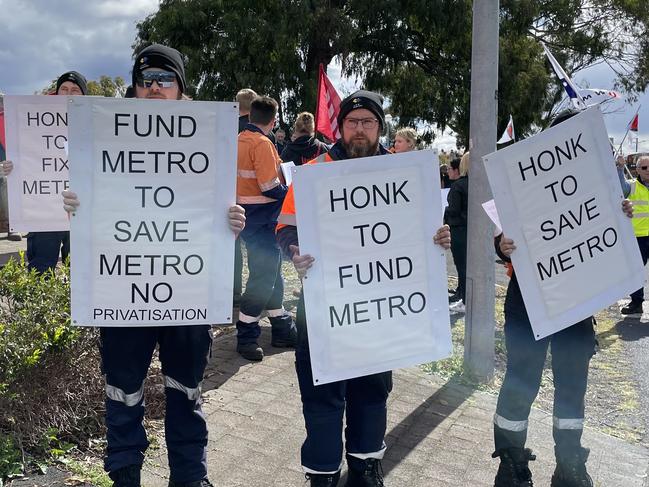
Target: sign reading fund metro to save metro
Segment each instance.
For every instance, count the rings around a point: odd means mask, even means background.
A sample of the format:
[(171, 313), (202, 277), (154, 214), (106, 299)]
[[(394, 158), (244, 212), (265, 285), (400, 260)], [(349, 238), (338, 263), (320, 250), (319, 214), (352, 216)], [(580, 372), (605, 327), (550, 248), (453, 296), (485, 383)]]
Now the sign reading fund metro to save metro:
[(297, 223), (301, 254), (311, 254), (316, 260), (303, 282), (313, 378), (316, 385), (410, 366), (446, 357), (451, 353), (445, 252), (433, 243), (433, 235), (441, 225), (441, 211), (437, 154), (432, 151), (416, 151), (408, 153), (301, 166), (295, 169), (294, 181)]
[(72, 164), (70, 188), (79, 195), (80, 205), (71, 222), (71, 298), (73, 322), (80, 325), (121, 326), (175, 325), (231, 322), (234, 237), (227, 224), (227, 210), (235, 200), (237, 109), (236, 104), (192, 101), (95, 99), (77, 97), (70, 99), (70, 157)]
[(14, 161), (14, 169), (8, 177), (8, 191), (10, 231), (14, 232), (43, 231), (64, 231), (69, 229), (69, 223), (66, 212), (62, 208), (60, 193), (69, 187), (69, 170), (67, 148), (68, 121), (67, 108), (67, 96), (33, 96), (6, 96), (4, 100), (5, 108), (7, 145), (6, 149), (7, 159)]
[(589, 316), (644, 285), (644, 269), (630, 220), (621, 211), (622, 193), (602, 116), (598, 108), (592, 108), (536, 136), (485, 156), (486, 169), (505, 235), (513, 239), (517, 248), (512, 255), (512, 260), (535, 336), (539, 339), (565, 328)]

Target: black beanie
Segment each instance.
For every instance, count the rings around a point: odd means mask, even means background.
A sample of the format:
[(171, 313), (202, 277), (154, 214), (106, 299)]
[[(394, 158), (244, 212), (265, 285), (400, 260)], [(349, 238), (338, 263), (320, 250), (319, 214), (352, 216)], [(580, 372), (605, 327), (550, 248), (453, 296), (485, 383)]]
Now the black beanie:
[(85, 77), (78, 72), (74, 71), (70, 71), (61, 75), (58, 79), (56, 85), (56, 94), (63, 83), (69, 81), (75, 83), (80, 89), (83, 95), (87, 95), (87, 81)]
[(186, 92), (186, 84), (183, 57), (178, 50), (159, 44), (152, 44), (141, 51), (136, 58), (132, 74), (132, 86), (136, 86), (136, 78), (139, 73), (148, 68), (158, 68), (176, 73), (175, 74), (182, 93)]
[(382, 107), (383, 101), (383, 97), (377, 93), (364, 90), (359, 90), (345, 98), (340, 105), (340, 110), (337, 118), (338, 126), (341, 127), (343, 120), (347, 114), (356, 109), (363, 108), (368, 110), (375, 114), (381, 125), (381, 130), (383, 130), (385, 126), (385, 115)]

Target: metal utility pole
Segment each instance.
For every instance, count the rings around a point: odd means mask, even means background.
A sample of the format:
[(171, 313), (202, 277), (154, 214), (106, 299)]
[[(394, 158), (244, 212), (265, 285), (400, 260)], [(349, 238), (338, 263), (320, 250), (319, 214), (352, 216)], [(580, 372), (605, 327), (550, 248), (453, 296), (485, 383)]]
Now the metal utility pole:
[(494, 334), (495, 288), (495, 258), (493, 242), (494, 227), (480, 205), (492, 198), (491, 192), (482, 160), (483, 156), (496, 150), (499, 35), (499, 0), (473, 0), (472, 64), (471, 69), (470, 138), (469, 146), (470, 152), (467, 265), (465, 337), (465, 366), (476, 376), (482, 380), (488, 380), (493, 376), (495, 348)]

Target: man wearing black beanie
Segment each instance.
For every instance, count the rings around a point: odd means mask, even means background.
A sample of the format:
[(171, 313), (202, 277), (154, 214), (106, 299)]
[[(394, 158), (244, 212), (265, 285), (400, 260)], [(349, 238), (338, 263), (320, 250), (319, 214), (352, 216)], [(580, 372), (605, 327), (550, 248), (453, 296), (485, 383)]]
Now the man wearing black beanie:
[(56, 88), (56, 94), (61, 95), (87, 95), (87, 79), (77, 71), (69, 71), (60, 76), (57, 81)]
[[(337, 487), (339, 479), (344, 446), (348, 468), (346, 487), (384, 487), (381, 464), (386, 447), (384, 440), (387, 422), (387, 400), (392, 387), (392, 373), (386, 372), (315, 386), (312, 375), (304, 300), (301, 294), (296, 317), (298, 340), (296, 351), (296, 368), (303, 407), (303, 412), (307, 434), (301, 450), (301, 462), (311, 487)], [(379, 94), (360, 89), (342, 101), (338, 118), (341, 137), (328, 152), (307, 163), (312, 164), (390, 154), (378, 141), (385, 126), (385, 118), (382, 106), (383, 99)], [(315, 260), (309, 255), (300, 255), (297, 229), (293, 185), (284, 200), (277, 228), (277, 241), (286, 255), (290, 256), (299, 275), (302, 279)], [(448, 249), (450, 245), (450, 231), (446, 225), (438, 229), (434, 242)], [(343, 446), (343, 416), (347, 425), (344, 430), (345, 442)]]
[[(170, 469), (169, 487), (211, 487), (207, 474), (206, 450), (208, 437), (206, 421), (201, 409), (201, 385), (211, 346), (211, 328), (209, 324), (201, 325), (150, 327), (102, 327), (100, 331), (102, 367), (106, 381), (106, 416), (107, 438), (105, 469), (114, 482), (113, 487), (140, 487), (142, 466), (145, 452), (149, 444), (142, 422), (144, 415), (144, 383), (154, 350), (158, 344), (164, 380), (166, 399), (165, 435)], [(182, 100), (186, 85), (182, 55), (176, 50), (165, 46), (154, 44), (142, 50), (135, 58), (132, 79), (135, 99)], [(243, 208), (235, 205), (230, 208), (228, 215), (230, 230), (237, 234), (243, 229), (245, 220)], [(64, 197), (64, 208), (71, 213), (81, 204), (75, 193), (66, 190)]]
[[(68, 258), (70, 250), (70, 231), (49, 231), (47, 232), (32, 232), (28, 233), (26, 255), (29, 269), (34, 269), (39, 273), (44, 273), (56, 267), (60, 255), (63, 262)], [(87, 95), (87, 82), (85, 77), (76, 71), (70, 71), (61, 75), (57, 80), (55, 95)], [(12, 161), (1, 161), (0, 166), (0, 176), (8, 176), (14, 167)]]

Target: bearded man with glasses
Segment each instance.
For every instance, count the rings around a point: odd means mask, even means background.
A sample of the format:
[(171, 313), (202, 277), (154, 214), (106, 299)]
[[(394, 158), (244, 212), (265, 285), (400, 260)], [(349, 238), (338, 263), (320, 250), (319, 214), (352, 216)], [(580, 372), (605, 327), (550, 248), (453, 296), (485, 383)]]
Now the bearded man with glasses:
[[(386, 449), (384, 438), (387, 422), (387, 399), (392, 387), (392, 372), (386, 372), (315, 386), (313, 382), (308, 342), (304, 300), (301, 294), (296, 317), (298, 340), (296, 351), (296, 366), (307, 436), (301, 449), (301, 464), (311, 487), (336, 487), (339, 481), (343, 450), (343, 416), (346, 415), (345, 444), (348, 473), (346, 487), (384, 487), (381, 462)], [(377, 93), (361, 90), (342, 100), (337, 121), (341, 131), (341, 137), (328, 152), (307, 163), (311, 164), (390, 154), (379, 142), (379, 137), (385, 126), (385, 118), (382, 106), (383, 98)], [(309, 255), (300, 255), (296, 224), (293, 186), (290, 187), (283, 204), (277, 228), (277, 240), (285, 254), (291, 257), (299, 276), (303, 278), (315, 260)], [(448, 250), (451, 240), (449, 227), (445, 225), (437, 231), (434, 242)]]

